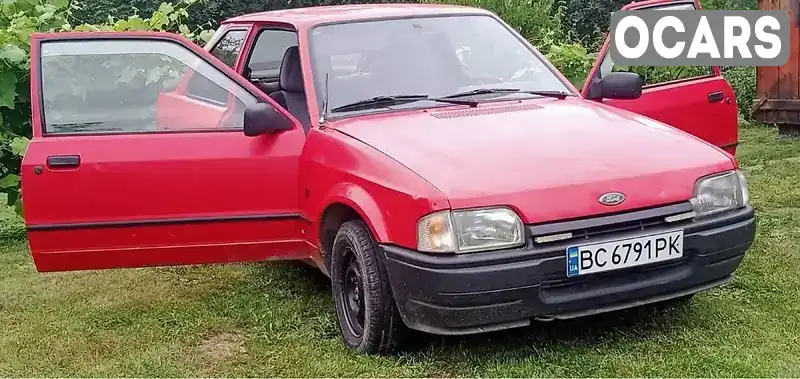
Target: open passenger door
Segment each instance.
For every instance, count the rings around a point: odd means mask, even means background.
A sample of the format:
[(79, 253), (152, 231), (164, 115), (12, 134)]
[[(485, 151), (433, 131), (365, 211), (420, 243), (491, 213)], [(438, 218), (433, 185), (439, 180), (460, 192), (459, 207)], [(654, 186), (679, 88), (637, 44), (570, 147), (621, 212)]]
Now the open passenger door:
[[(22, 185), (24, 189), (25, 216), (32, 255), (38, 271), (56, 271), (227, 262), (307, 257), (307, 248), (301, 232), (303, 222), (298, 211), (298, 161), (306, 136), (299, 123), (258, 89), (212, 55), (178, 35), (163, 33), (103, 33), (33, 34), (32, 39), (31, 86), (33, 137), (22, 163)], [(245, 111), (258, 103), (266, 103), (278, 113), (284, 130), (254, 137), (244, 136), (243, 125)]]
[[(609, 54), (611, 36), (607, 36), (596, 62), (584, 84), (582, 93), (584, 97), (643, 115), (683, 130), (734, 154), (738, 143), (738, 111), (734, 91), (728, 82), (722, 77), (720, 67), (621, 67), (615, 65)], [(605, 75), (617, 71), (629, 71), (636, 72), (645, 77), (645, 84), (640, 98), (630, 100), (608, 99), (596, 98), (597, 88)], [(622, 10), (655, 9), (688, 10), (688, 11), (701, 9), (698, 2), (690, 0), (647, 0), (626, 5)]]

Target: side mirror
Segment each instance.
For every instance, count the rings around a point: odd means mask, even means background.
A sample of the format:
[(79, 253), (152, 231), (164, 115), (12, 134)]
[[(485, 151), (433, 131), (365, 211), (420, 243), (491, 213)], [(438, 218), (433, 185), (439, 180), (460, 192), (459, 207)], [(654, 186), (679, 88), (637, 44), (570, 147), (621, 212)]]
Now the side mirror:
[(603, 98), (612, 99), (636, 99), (640, 97), (642, 93), (643, 81), (639, 74), (631, 72), (612, 72), (601, 79), (593, 82), (590, 89), (588, 98), (593, 99)]
[(293, 126), (290, 120), (282, 115), (273, 107), (267, 103), (257, 103), (247, 107), (244, 113), (244, 135), (252, 137), (268, 133), (272, 133), (292, 129)]

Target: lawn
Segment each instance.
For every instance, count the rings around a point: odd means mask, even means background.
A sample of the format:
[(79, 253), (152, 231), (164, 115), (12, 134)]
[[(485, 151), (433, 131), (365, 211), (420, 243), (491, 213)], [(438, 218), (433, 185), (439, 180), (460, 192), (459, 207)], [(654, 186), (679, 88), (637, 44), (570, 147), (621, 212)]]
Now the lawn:
[(339, 340), (327, 280), (311, 270), (285, 263), (119, 270), (46, 274), (36, 273), (28, 251), (20, 221), (6, 211), (0, 224), (0, 354), (0, 376), (437, 376), (736, 376), (800, 376), (800, 141), (777, 139), (775, 130), (757, 126), (743, 127), (739, 157), (746, 171), (758, 217), (758, 236), (734, 279), (729, 285), (702, 293), (684, 307), (666, 309), (649, 307), (564, 322), (542, 323), (518, 330), (463, 337), (440, 337), (418, 334), (406, 353), (390, 357), (365, 357), (350, 353)]

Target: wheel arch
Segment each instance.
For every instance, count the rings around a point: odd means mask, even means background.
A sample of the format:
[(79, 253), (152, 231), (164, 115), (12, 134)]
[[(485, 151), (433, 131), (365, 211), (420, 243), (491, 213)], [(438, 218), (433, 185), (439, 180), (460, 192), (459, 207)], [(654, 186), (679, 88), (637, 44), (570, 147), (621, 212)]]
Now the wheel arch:
[(388, 231), (382, 212), (374, 198), (364, 189), (353, 183), (340, 183), (330, 190), (316, 220), (320, 253), (327, 264), (329, 263), (330, 251), (337, 232), (341, 225), (350, 220), (357, 219), (364, 221), (373, 237), (378, 243), (389, 241)]

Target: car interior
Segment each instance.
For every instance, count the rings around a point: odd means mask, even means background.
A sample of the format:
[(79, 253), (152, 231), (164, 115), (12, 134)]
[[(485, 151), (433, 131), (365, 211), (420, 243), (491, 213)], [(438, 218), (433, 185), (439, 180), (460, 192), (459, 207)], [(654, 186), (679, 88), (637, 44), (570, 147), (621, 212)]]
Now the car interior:
[(305, 130), (308, 131), (310, 127), (310, 117), (305, 93), (299, 53), (299, 48), (296, 46), (291, 46), (285, 52), (280, 67), (278, 83), (278, 89), (267, 94), (280, 105), (298, 119)]
[(296, 118), (307, 132), (310, 127), (310, 117), (305, 94), (296, 33), (292, 31), (276, 29), (263, 29), (256, 38), (256, 44), (243, 71), (242, 75), (268, 95)]
[[(412, 34), (391, 36), (391, 42), (384, 41), (366, 46), (352, 46), (348, 44), (330, 44), (320, 48), (319, 54), (329, 58), (314, 61), (316, 71), (330, 74), (326, 88), (333, 95), (328, 109), (387, 93), (418, 93), (439, 94), (451, 91), (467, 80), (455, 54), (455, 49), (448, 45), (441, 35), (416, 32)], [(299, 50), (294, 32), (290, 39), (288, 30), (264, 30), (257, 38), (256, 45), (243, 72), (244, 76), (297, 118), (307, 132), (310, 127), (310, 118), (303, 80)], [(284, 53), (279, 61), (275, 59), (280, 52)], [(258, 46), (262, 36), (268, 39)], [(411, 77), (401, 73), (417, 73)], [(322, 84), (326, 79), (318, 78)]]

